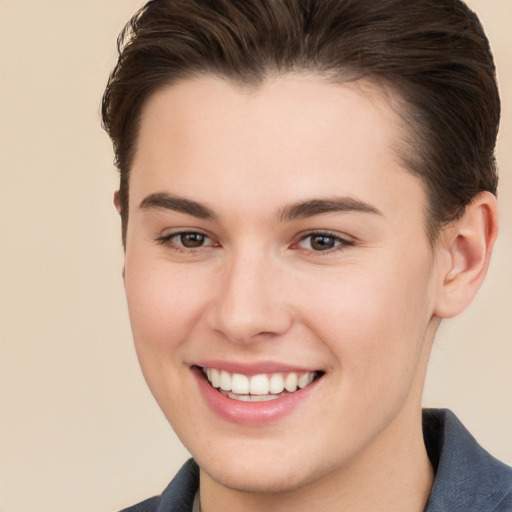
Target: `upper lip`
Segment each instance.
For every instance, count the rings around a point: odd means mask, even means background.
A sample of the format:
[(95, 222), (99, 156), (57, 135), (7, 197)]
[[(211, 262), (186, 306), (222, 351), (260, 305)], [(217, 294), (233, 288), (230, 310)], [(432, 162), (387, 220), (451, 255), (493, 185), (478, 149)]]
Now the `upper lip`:
[(261, 374), (280, 373), (289, 373), (293, 372), (298, 373), (302, 373), (319, 371), (319, 368), (314, 368), (272, 361), (244, 362), (213, 360), (204, 361), (197, 362), (192, 366), (197, 366), (203, 368), (213, 368), (226, 371), (230, 373), (236, 373), (248, 376)]

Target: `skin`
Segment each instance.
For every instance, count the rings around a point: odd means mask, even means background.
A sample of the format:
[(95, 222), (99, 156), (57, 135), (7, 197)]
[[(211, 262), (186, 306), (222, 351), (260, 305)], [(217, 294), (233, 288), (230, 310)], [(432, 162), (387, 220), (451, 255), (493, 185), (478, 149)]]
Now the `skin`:
[[(392, 510), (423, 511), (434, 479), (421, 434), (421, 397), (430, 350), (440, 318), (455, 315), (469, 303), (483, 279), (496, 232), (495, 198), (486, 193), (479, 195), (461, 220), (445, 229), (434, 249), (424, 231), (425, 191), (422, 182), (405, 169), (396, 151), (404, 137), (400, 123), (385, 92), (369, 84), (331, 85), (318, 76), (285, 75), (248, 90), (212, 75), (185, 81), (155, 93), (145, 107), (131, 176), (125, 270), (125, 284), (136, 349), (146, 380), (164, 414), (201, 467), (201, 499), (203, 512), (242, 510)], [(271, 361), (325, 372), (307, 398), (280, 420), (257, 428), (233, 424), (215, 415), (203, 400), (190, 366), (211, 359), (249, 363)], [(281, 214), (299, 201), (347, 198), (367, 204), (372, 211), (334, 211), (289, 218)], [(140, 206), (151, 194), (166, 194), (198, 203), (211, 212), (213, 219), (156, 205)], [(202, 246), (183, 248), (182, 232), (206, 234)], [(318, 232), (328, 232), (335, 247), (324, 252), (314, 245)]]

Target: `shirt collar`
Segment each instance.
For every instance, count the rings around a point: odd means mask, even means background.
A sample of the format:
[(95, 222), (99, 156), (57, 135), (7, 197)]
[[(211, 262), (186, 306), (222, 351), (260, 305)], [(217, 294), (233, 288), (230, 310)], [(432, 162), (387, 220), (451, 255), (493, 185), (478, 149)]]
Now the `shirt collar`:
[(512, 469), (494, 458), (481, 447), (452, 412), (448, 410), (427, 409), (423, 411), (423, 428), (426, 448), (436, 474), (431, 494), (425, 512), (486, 512), (512, 510)]

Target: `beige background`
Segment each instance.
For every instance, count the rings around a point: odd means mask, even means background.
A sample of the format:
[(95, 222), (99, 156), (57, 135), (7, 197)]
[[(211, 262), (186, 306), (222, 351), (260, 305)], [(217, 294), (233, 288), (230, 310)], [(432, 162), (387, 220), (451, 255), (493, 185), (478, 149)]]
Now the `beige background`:
[[(116, 182), (109, 140), (99, 127), (98, 106), (107, 75), (114, 62), (114, 40), (124, 21), (142, 3), (138, 0), (0, 0), (0, 291), (0, 512), (68, 512), (113, 511), (161, 491), (188, 454), (174, 437), (146, 389), (134, 355), (122, 289), (119, 222), (111, 201)], [(473, 306), (458, 319), (444, 323), (434, 351), (424, 404), (451, 407), (486, 448), (512, 465), (512, 263), (512, 61), (512, 0), (471, 0), (488, 30), (498, 64), (504, 112), (498, 152), (501, 170), (501, 234), (488, 280)]]

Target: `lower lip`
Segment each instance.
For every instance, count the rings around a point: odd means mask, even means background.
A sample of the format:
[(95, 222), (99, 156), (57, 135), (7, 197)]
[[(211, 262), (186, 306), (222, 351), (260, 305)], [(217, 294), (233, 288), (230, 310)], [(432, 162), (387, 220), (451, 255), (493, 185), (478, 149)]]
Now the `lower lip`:
[(204, 376), (202, 370), (197, 367), (193, 367), (192, 371), (198, 383), (200, 391), (204, 399), (211, 410), (223, 419), (229, 422), (249, 426), (260, 426), (272, 424), (291, 412), (309, 397), (312, 391), (316, 386), (319, 378), (307, 386), (294, 392), (272, 400), (261, 402), (244, 402), (229, 398), (220, 392), (211, 385)]

